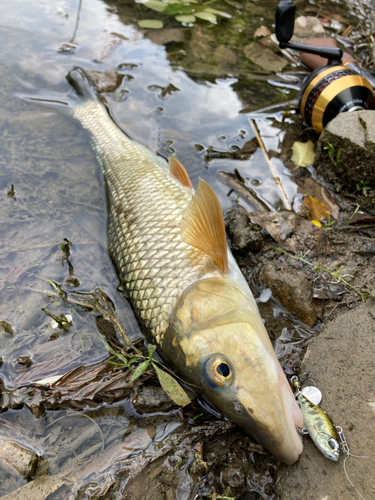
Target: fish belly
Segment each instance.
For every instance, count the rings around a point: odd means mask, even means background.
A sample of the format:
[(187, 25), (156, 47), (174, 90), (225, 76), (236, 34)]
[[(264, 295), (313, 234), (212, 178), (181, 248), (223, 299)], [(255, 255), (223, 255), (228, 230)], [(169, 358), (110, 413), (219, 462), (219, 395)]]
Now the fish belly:
[(180, 223), (183, 214), (193, 194), (191, 189), (184, 186), (173, 177), (169, 171), (167, 162), (143, 145), (130, 139), (116, 126), (100, 103), (89, 101), (74, 109), (73, 116), (90, 132), (96, 153), (103, 167), (108, 203), (108, 234), (110, 254), (118, 273), (137, 312), (148, 332), (160, 344), (164, 332), (168, 327), (170, 316), (179, 298), (185, 289), (194, 282), (209, 277), (223, 275), (209, 256), (182, 241), (180, 235)]

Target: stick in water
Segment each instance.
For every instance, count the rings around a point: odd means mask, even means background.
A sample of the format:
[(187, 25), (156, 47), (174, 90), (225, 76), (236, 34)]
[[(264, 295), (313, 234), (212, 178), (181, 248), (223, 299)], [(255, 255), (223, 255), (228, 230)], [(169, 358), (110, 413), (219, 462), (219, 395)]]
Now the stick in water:
[(280, 190), (283, 201), (286, 208), (290, 211), (292, 210), (291, 206), (284, 191), (280, 180), (276, 173), (275, 169), (271, 162), (262, 140), (259, 134), (255, 123), (252, 118), (249, 118), (249, 122), (253, 129), (257, 139), (258, 143), (262, 150), (264, 155), (272, 174), (274, 179)]

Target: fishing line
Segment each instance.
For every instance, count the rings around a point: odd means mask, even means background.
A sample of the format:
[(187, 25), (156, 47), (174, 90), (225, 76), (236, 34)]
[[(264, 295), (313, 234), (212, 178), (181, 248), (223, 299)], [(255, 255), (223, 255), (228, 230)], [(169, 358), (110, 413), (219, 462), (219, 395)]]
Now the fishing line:
[(349, 453), (344, 460), (343, 465), (344, 472), (348, 481), (360, 497), (362, 500), (366, 500), (354, 485), (350, 479), (347, 472), (346, 467), (346, 462), (350, 457), (351, 456), (359, 458), (368, 458), (370, 457), (352, 455), (352, 454)]
[(343, 449), (347, 456), (345, 458), (343, 464), (343, 469), (345, 474), (348, 481), (360, 497), (362, 500), (366, 500), (354, 485), (350, 479), (347, 472), (346, 467), (346, 463), (347, 459), (351, 456), (357, 458), (364, 458), (366, 459), (370, 457), (366, 456), (362, 456), (351, 454), (350, 451), (346, 438), (343, 431), (342, 427), (338, 426), (335, 426), (340, 440), (340, 443)]

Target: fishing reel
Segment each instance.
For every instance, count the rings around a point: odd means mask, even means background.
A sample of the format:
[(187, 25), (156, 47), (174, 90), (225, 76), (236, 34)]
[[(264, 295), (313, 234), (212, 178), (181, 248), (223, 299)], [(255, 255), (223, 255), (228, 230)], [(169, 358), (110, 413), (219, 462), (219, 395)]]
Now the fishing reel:
[(328, 60), (327, 64), (317, 68), (303, 81), (299, 102), (299, 106), (302, 117), (307, 126), (313, 127), (319, 135), (329, 121), (333, 119), (338, 113), (368, 108), (374, 93), (375, 79), (354, 62), (342, 63), (343, 51), (337, 47), (320, 47), (288, 42), (293, 36), (296, 7), (292, 0), (281, 0), (276, 9), (276, 24), (275, 29), (280, 48), (289, 48), (303, 52), (320, 56)]

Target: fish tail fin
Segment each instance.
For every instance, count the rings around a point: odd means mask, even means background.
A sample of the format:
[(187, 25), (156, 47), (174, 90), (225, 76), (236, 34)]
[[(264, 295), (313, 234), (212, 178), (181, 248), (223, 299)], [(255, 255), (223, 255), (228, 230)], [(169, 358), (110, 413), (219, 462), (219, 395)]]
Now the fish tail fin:
[(94, 83), (86, 72), (82, 68), (78, 67), (74, 67), (67, 75), (66, 78), (68, 82), (74, 89), (80, 101), (80, 105), (84, 101), (94, 100), (92, 101), (102, 102), (102, 99), (99, 94), (96, 88)]
[(24, 86), (25, 92), (13, 94), (17, 97), (29, 102), (34, 102), (40, 105), (57, 109), (64, 114), (71, 115), (72, 110), (85, 102), (90, 100), (102, 105), (104, 105), (104, 99), (99, 95), (93, 82), (89, 76), (82, 68), (74, 67), (66, 76), (67, 81), (73, 87), (68, 92), (62, 93), (50, 90), (45, 90), (36, 89), (32, 86), (18, 79), (20, 83)]

